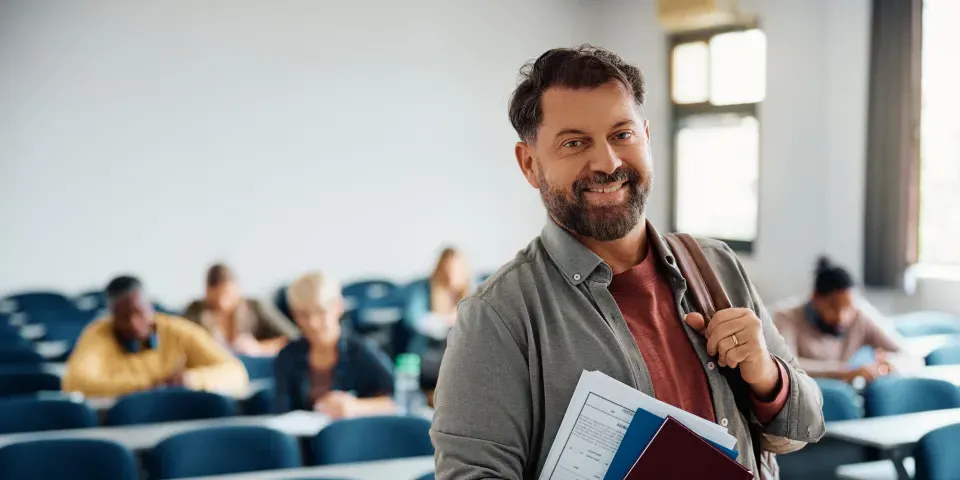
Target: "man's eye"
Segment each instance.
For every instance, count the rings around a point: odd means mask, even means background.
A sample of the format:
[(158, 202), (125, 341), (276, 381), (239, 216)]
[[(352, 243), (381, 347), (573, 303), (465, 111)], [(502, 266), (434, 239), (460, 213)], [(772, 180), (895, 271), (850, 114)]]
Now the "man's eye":
[(580, 140), (571, 140), (564, 143), (563, 146), (567, 148), (577, 148), (582, 146), (584, 142)]
[(625, 140), (629, 139), (633, 137), (633, 133), (629, 131), (626, 131), (622, 132), (616, 133), (614, 137), (619, 140)]

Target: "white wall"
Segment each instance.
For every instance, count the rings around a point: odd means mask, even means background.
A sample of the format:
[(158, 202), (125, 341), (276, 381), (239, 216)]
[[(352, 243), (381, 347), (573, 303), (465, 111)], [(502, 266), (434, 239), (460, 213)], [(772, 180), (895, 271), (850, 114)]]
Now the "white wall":
[(521, 179), (511, 152), (515, 136), (506, 118), (506, 103), (520, 65), (548, 48), (578, 43), (587, 28), (584, 5), (565, 0), (457, 2), (436, 0), (326, 2), (294, 1), (232, 2), (90, 0), (69, 2), (24, 1), (0, 2), (0, 274), (0, 293), (28, 287), (53, 287), (71, 291), (100, 286), (117, 272), (136, 272), (162, 300), (178, 304), (201, 291), (204, 267), (218, 258), (235, 266), (248, 290), (262, 294), (307, 268), (320, 267), (350, 279), (373, 273), (402, 279), (426, 273), (441, 244), (461, 245), (478, 269), (497, 268), (540, 231), (544, 218), (538, 195)]

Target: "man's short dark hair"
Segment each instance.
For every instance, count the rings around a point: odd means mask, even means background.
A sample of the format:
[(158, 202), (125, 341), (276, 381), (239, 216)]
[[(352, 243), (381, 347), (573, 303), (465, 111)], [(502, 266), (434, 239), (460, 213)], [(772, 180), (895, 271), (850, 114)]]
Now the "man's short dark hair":
[(105, 290), (108, 301), (112, 302), (132, 292), (143, 288), (141, 281), (135, 277), (127, 275), (123, 275), (112, 279), (107, 285)]
[(598, 87), (615, 80), (619, 82), (632, 92), (638, 108), (643, 106), (645, 94), (645, 83), (642, 73), (638, 68), (627, 63), (615, 53), (588, 44), (573, 48), (561, 48), (549, 50), (537, 59), (524, 65), (520, 72), (520, 81), (511, 98), (509, 106), (509, 117), (514, 128), (523, 142), (535, 139), (537, 131), (542, 121), (542, 96), (548, 88), (556, 86), (578, 89), (589, 89)]
[(217, 287), (234, 279), (233, 273), (228, 266), (222, 263), (217, 263), (210, 267), (207, 273), (206, 283), (208, 287)]

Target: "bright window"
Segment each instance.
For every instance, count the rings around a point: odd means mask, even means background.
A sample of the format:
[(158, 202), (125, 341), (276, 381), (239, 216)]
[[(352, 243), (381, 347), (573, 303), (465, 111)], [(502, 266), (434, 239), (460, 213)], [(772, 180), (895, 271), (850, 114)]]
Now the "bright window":
[(960, 32), (956, 21), (960, 16), (960, 0), (925, 0), (923, 15), (922, 66), (921, 164), (920, 183), (919, 254), (921, 264), (960, 265), (960, 88), (960, 70), (957, 66), (957, 60), (960, 56)]
[[(756, 108), (766, 95), (766, 38), (762, 31), (755, 29), (745, 29), (690, 34), (673, 38), (671, 44), (671, 94), (675, 122), (674, 139), (674, 226), (677, 231), (724, 240), (736, 250), (750, 251), (757, 237), (760, 128)], [(723, 195), (718, 195), (717, 185), (723, 185)]]

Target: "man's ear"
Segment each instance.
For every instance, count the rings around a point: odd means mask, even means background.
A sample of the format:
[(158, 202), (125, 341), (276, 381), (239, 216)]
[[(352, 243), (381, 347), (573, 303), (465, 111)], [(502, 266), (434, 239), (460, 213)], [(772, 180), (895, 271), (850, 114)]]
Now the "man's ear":
[(650, 133), (649, 125), (649, 121), (648, 119), (644, 119), (643, 126), (646, 137), (648, 142), (651, 140)]
[(532, 148), (526, 143), (522, 141), (516, 144), (515, 149), (515, 155), (519, 166), (528, 183), (534, 188), (539, 189), (540, 187), (538, 176), (536, 169), (537, 167), (533, 157)]

